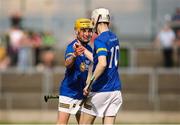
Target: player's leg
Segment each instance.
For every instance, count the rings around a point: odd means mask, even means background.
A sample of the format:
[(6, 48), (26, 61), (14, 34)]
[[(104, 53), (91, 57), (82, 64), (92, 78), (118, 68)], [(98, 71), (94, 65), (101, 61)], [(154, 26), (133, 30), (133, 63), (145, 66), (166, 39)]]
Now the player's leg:
[(69, 119), (70, 115), (69, 113), (59, 111), (58, 114), (58, 116), (57, 125), (67, 124)]
[(105, 116), (103, 118), (103, 124), (113, 124), (115, 123), (115, 119), (118, 112), (120, 108), (122, 103), (122, 99), (121, 92), (119, 91), (115, 91), (111, 93), (111, 98), (110, 96), (111, 100), (110, 103), (106, 109), (106, 110), (104, 114)]
[(102, 93), (90, 92), (90, 95), (89, 93), (88, 98), (84, 105), (83, 104), (82, 110), (83, 114), (82, 112), (82, 124), (93, 124), (96, 117), (104, 117), (104, 115), (103, 115), (106, 109), (106, 108), (109, 104), (108, 102), (110, 101), (106, 100), (109, 98), (107, 96), (111, 95), (108, 93)]
[[(59, 110), (58, 115), (58, 119), (57, 123), (60, 124), (67, 124), (70, 116), (71, 114), (74, 115), (76, 114), (80, 107), (79, 108), (79, 104), (81, 100), (74, 99), (69, 97), (63, 96), (59, 96), (59, 99), (58, 112)], [(76, 120), (79, 122), (79, 119)]]
[(105, 116), (104, 118), (103, 116), (102, 123), (105, 124), (111, 125), (115, 123), (115, 116)]
[(81, 115), (82, 115), (81, 119), (80, 124), (93, 124), (96, 117), (96, 116), (91, 115), (83, 112)]

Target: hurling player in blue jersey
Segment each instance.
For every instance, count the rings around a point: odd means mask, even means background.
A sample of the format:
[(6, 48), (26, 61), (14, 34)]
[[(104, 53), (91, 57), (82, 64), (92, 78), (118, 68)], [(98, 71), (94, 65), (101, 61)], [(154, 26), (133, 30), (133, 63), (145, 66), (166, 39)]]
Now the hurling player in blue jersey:
[(83, 94), (83, 90), (86, 84), (86, 80), (88, 75), (88, 70), (90, 65), (93, 60), (92, 51), (92, 49), (88, 44), (92, 36), (92, 24), (90, 19), (82, 18), (76, 20), (74, 28), (75, 28), (76, 39), (74, 40), (67, 46), (65, 54), (65, 63), (66, 69), (65, 76), (63, 80), (60, 85), (59, 92), (58, 119), (57, 124), (67, 124), (70, 116), (70, 114), (76, 114), (76, 118), (79, 124), (80, 115), (76, 112), (79, 110), (79, 105), (84, 96)]
[(98, 8), (100, 9), (95, 9), (92, 13), (91, 18), (94, 28), (98, 35), (94, 42), (93, 59), (94, 64), (93, 65), (93, 71), (92, 80), (94, 77), (94, 81), (91, 87), (91, 91), (89, 93), (88, 90), (88, 83), (84, 90), (84, 95), (88, 95), (88, 98), (86, 102), (82, 108), (83, 115), (82, 116), (82, 124), (93, 124), (96, 117), (102, 117), (102, 120), (103, 124), (114, 124), (117, 113), (122, 103), (121, 88), (121, 82), (118, 71), (119, 51), (120, 47), (119, 46), (119, 41), (117, 37), (114, 33), (109, 30), (110, 17), (109, 10), (108, 10), (104, 8)]

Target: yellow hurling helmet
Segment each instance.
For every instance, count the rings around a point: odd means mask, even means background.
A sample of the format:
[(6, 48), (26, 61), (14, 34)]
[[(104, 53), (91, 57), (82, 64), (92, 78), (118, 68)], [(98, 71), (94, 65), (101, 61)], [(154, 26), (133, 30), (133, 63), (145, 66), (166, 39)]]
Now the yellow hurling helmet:
[(84, 18), (80, 18), (76, 20), (75, 23), (74, 29), (79, 31), (81, 29), (87, 29), (85, 28), (92, 29), (93, 27), (90, 19)]

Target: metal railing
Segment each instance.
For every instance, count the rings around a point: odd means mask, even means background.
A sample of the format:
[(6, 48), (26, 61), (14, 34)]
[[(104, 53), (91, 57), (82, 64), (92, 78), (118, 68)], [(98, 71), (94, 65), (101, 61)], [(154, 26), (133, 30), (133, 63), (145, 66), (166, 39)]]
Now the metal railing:
[[(48, 106), (43, 102), (43, 98), (42, 100), (44, 94), (53, 93), (53, 74), (56, 73), (60, 75), (64, 75), (64, 67), (56, 67), (55, 69), (42, 71), (40, 72), (34, 69), (31, 69), (27, 71), (22, 73), (22, 72), (15, 69), (9, 69), (5, 71), (1, 71), (0, 74), (0, 100), (3, 100), (6, 108), (4, 109), (13, 109), (13, 103), (14, 99), (13, 98), (17, 96), (23, 100), (26, 101), (26, 96), (36, 96), (36, 93), (30, 92), (31, 93), (22, 92), (24, 93), (19, 93), (9, 92), (11, 91), (6, 92), (4, 91), (2, 85), (6, 83), (3, 83), (2, 78), (3, 73), (13, 73), (22, 75), (25, 74), (34, 74), (38, 73), (42, 74), (42, 83), (38, 83), (41, 84), (41, 85), (42, 90), (37, 94), (41, 95), (37, 97), (40, 97), (39, 101), (41, 109), (48, 109)], [(160, 108), (158, 90), (158, 83), (159, 75), (168, 74), (172, 75), (174, 74), (180, 77), (180, 68), (164, 69), (166, 68), (126, 68), (120, 68), (119, 70), (120, 74), (131, 75), (144, 75), (144, 74), (148, 75), (148, 100), (153, 103), (154, 110), (159, 110)], [(15, 83), (11, 86), (15, 86), (16, 85), (16, 81), (13, 82)], [(2, 105), (2, 101), (0, 101), (0, 102)], [(122, 84), (127, 84), (125, 83), (124, 83)]]

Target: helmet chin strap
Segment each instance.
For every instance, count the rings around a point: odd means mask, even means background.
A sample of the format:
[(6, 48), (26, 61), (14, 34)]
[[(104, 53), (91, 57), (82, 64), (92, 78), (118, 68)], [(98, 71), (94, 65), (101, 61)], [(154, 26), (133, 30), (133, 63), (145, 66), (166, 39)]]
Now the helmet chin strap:
[(95, 28), (95, 33), (98, 34), (97, 28), (99, 20), (101, 16), (101, 15), (102, 14), (98, 15), (98, 18), (96, 22), (95, 26), (94, 30)]

